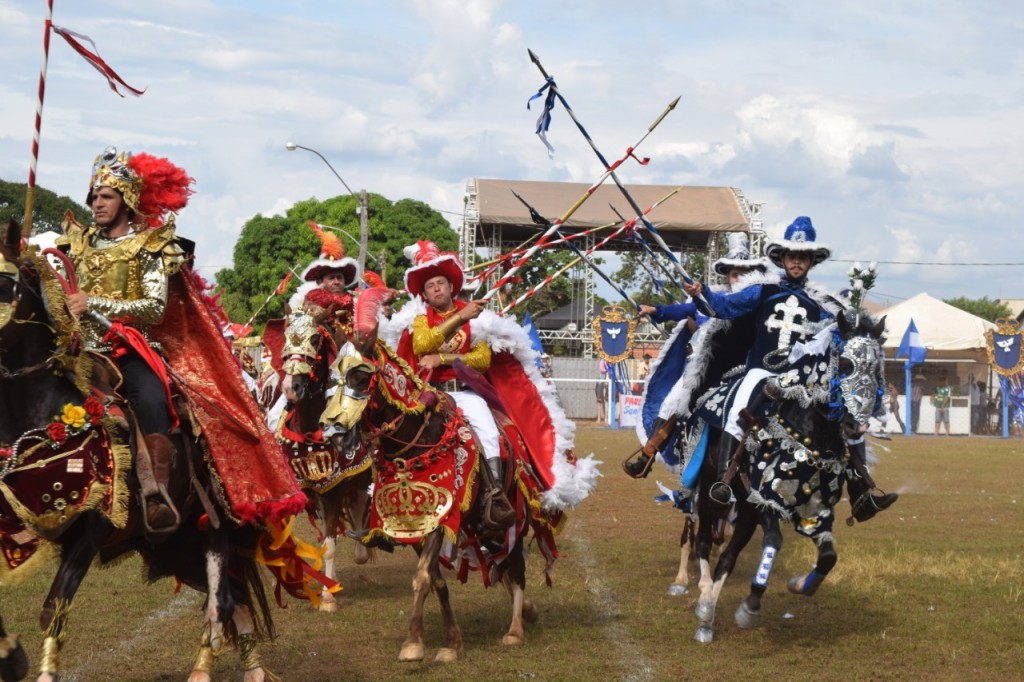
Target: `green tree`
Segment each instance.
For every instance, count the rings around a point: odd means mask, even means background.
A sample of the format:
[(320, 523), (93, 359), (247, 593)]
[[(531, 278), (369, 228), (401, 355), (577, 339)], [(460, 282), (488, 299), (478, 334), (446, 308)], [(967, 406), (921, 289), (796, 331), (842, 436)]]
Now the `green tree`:
[[(245, 321), (258, 309), (292, 268), (299, 274), (321, 252), (319, 239), (306, 223), (313, 222), (340, 229), (337, 233), (345, 248), (346, 256), (358, 257), (360, 230), (357, 199), (350, 195), (341, 195), (323, 201), (313, 198), (296, 203), (284, 216), (255, 216), (246, 223), (235, 246), (233, 258), (234, 267), (220, 270), (215, 277), (222, 290), (221, 303), (232, 320)], [(387, 284), (401, 289), (405, 270), (411, 265), (402, 253), (404, 247), (418, 240), (432, 240), (443, 251), (456, 251), (458, 238), (444, 217), (422, 202), (406, 198), (394, 203), (380, 195), (368, 194), (368, 255), (365, 267), (386, 275)], [(285, 302), (300, 284), (293, 276), (284, 295), (274, 297), (259, 313), (254, 321), (257, 326), (283, 314)]]
[[(653, 256), (643, 251), (630, 251), (623, 254), (622, 267), (612, 276), (612, 280), (631, 295), (637, 303), (648, 305), (661, 305), (673, 303), (673, 298), (668, 295), (675, 296), (675, 302), (681, 302), (686, 295), (670, 283), (682, 281), (675, 266), (667, 257), (660, 254)], [(701, 253), (686, 253), (682, 260), (685, 269), (693, 276), (701, 274), (705, 271), (705, 255)], [(660, 281), (661, 287), (655, 282), (655, 278)]]
[(944, 299), (944, 302), (979, 317), (992, 322), (1000, 318), (1012, 318), (1013, 314), (1009, 307), (1005, 304), (997, 300), (992, 300), (986, 296), (978, 299), (972, 299), (964, 297), (960, 297), (948, 299)]
[[(574, 258), (574, 254), (566, 248), (539, 249), (517, 272), (516, 279), (502, 294), (502, 302), (507, 305), (552, 274), (562, 269)], [(513, 312), (521, 320), (528, 311), (535, 320), (567, 304), (572, 300), (580, 269), (587, 266), (577, 265), (556, 277), (548, 284), (514, 308)], [(482, 290), (478, 295), (484, 295)]]
[[(50, 231), (61, 233), (63, 231), (61, 226), (66, 212), (70, 211), (79, 222), (86, 224), (91, 220), (91, 212), (67, 196), (60, 196), (49, 190), (37, 186), (34, 193), (32, 235)], [(19, 183), (0, 180), (0, 221), (5, 225), (12, 217), (20, 224), (24, 219), (27, 183)]]

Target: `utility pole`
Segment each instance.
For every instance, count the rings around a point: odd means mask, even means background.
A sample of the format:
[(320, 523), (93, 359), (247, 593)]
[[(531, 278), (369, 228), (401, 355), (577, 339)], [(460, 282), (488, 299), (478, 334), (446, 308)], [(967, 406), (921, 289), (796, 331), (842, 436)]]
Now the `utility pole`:
[(358, 258), (359, 267), (361, 271), (365, 271), (365, 264), (368, 245), (368, 197), (367, 192), (364, 188), (360, 193), (360, 203), (359, 207), (360, 221), (360, 248)]

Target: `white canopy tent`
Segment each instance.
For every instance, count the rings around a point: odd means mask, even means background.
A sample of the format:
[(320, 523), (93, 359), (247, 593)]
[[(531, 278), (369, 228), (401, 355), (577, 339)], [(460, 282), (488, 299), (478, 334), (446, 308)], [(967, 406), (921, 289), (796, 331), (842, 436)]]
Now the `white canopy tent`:
[(883, 347), (896, 351), (912, 318), (915, 323), (923, 343), (931, 355), (932, 351), (984, 350), (986, 346), (985, 331), (996, 328), (994, 324), (930, 296), (926, 293), (922, 293), (883, 310), (880, 314), (886, 316), (886, 326), (888, 338)]
[[(987, 381), (987, 386), (992, 387), (987, 357), (985, 331), (996, 328), (994, 324), (930, 296), (925, 292), (885, 309), (877, 314), (886, 316), (887, 339), (884, 345), (888, 379), (897, 385), (899, 393), (904, 393), (907, 389), (903, 375), (904, 358), (893, 360), (912, 318), (927, 352), (926, 363), (914, 367), (912, 371), (922, 382), (923, 393), (926, 398), (919, 403), (918, 433), (931, 433), (934, 429), (934, 411), (928, 396), (934, 395), (934, 390), (941, 376), (947, 378), (954, 392), (950, 412), (951, 433), (965, 435), (970, 432), (971, 421), (970, 386), (978, 381)], [(895, 424), (890, 422), (888, 431), (896, 431)], [(901, 408), (906, 404), (902, 394), (899, 399)]]

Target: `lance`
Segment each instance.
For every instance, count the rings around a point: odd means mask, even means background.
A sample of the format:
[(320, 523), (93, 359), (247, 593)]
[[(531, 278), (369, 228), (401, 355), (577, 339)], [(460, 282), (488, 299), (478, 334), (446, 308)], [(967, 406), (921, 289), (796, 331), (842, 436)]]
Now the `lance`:
[[(43, 60), (40, 74), (32, 151), (26, 197), (26, 210), (21, 233), (25, 239), (30, 236), (36, 183), (36, 173), (38, 160), (42, 110), (44, 99), (50, 37), (51, 32), (55, 32), (59, 35), (92, 66), (106, 78), (111, 89), (120, 96), (124, 96), (118, 89), (118, 83), (137, 97), (145, 92), (129, 85), (111, 68), (104, 62), (91, 38), (68, 29), (57, 26), (52, 23), (53, 0), (47, 0), (47, 13), (44, 25)], [(84, 41), (92, 45), (94, 51), (90, 51), (79, 40)]]
[[(522, 244), (492, 260), (481, 262), (467, 269), (469, 271), (484, 268), (498, 264), (522, 254), (526, 252), (524, 246), (541, 234), (537, 233), (524, 242)], [(560, 239), (549, 240), (545, 246), (552, 247), (597, 232), (613, 227), (626, 220), (621, 218), (619, 221), (607, 223), (575, 233), (564, 235)]]
[[(490, 275), (494, 274), (505, 261), (525, 253), (521, 246), (540, 237), (540, 231), (535, 236), (530, 238), (517, 248), (501, 255), (494, 259), (473, 267), (486, 267), (483, 271), (474, 276), (474, 280), (485, 282), (490, 279)], [(562, 239), (552, 240), (547, 243), (545, 247), (554, 247), (572, 240), (576, 240), (609, 227), (613, 227), (618, 223), (608, 222), (602, 225), (567, 235), (562, 236)], [(475, 268), (471, 267), (470, 272)]]
[(286, 286), (288, 280), (292, 275), (299, 276), (294, 267), (292, 267), (289, 272), (278, 286), (268, 295), (264, 301), (252, 314), (244, 326), (250, 326), (255, 318), (269, 303), (276, 295), (284, 295), (282, 290), (284, 284)]
[(46, 20), (44, 26), (43, 57), (38, 86), (38, 95), (32, 146), (32, 156), (30, 164), (26, 197), (25, 212), (22, 228), (22, 238), (28, 238), (31, 233), (37, 166), (38, 161), (41, 120), (44, 98), (52, 20), (53, 0), (48, 0)]
[[(652, 260), (661, 272), (667, 277), (669, 282), (678, 290), (683, 290), (675, 279), (673, 273), (657, 258), (657, 254), (652, 250), (647, 242), (639, 235), (634, 232), (633, 236), (637, 238), (638, 242), (647, 254), (651, 256)], [(657, 281), (656, 277), (643, 261), (639, 261), (641, 266), (652, 278), (652, 280)], [(616, 209), (614, 205), (608, 204), (612, 211), (618, 216), (620, 220), (625, 220), (624, 216)], [(675, 300), (671, 293), (666, 290), (667, 295)]]
[[(618, 285), (605, 273), (585, 254), (572, 242), (566, 242), (571, 250), (587, 265), (626, 300), (634, 306), (636, 310), (640, 311), (640, 305), (623, 289)], [(517, 193), (513, 189), (513, 194), (526, 206), (534, 222), (543, 225), (552, 224), (541, 215)], [(619, 232), (628, 228), (632, 224), (636, 224), (634, 219), (593, 247), (586, 253), (590, 253), (609, 241)], [(661, 326), (651, 321), (650, 323), (664, 336), (668, 335)], [(677, 192), (678, 188), (671, 193)]]
[[(607, 169), (594, 184), (589, 187), (571, 207), (550, 226), (537, 242), (532, 246), (528, 250), (500, 280), (486, 293), (482, 300), (488, 300), (502, 287), (513, 278), (520, 267), (541, 247), (546, 245), (548, 238), (554, 234), (562, 224), (568, 220), (572, 215), (596, 190), (609, 176), (613, 175), (612, 169)], [(619, 163), (629, 157), (636, 148), (674, 107), (676, 102), (672, 102), (648, 128), (642, 137), (628, 149), (626, 154)]]
[(541, 282), (528, 290), (504, 307), (501, 311), (501, 315), (505, 315), (513, 308), (532, 296), (552, 282), (555, 279), (580, 262), (581, 258), (577, 256), (571, 260), (564, 266), (547, 277)]
[[(553, 80), (548, 74), (538, 58), (532, 51), (528, 49), (530, 58), (548, 82), (550, 87), (574, 123), (609, 174), (613, 181), (637, 215), (642, 213), (637, 203), (629, 192), (617, 177), (614, 171), (626, 159), (621, 159), (610, 165), (603, 155), (598, 149), (589, 134), (579, 121), (572, 109), (561, 94)], [(694, 281), (654, 227), (645, 217), (641, 216), (641, 220), (658, 245), (667, 255), (676, 267), (685, 282), (689, 284)], [(677, 104), (680, 98), (678, 97), (669, 106), (662, 118)], [(714, 313), (704, 297), (700, 295), (702, 301), (710, 312)], [(629, 148), (627, 156), (632, 156), (633, 148)], [(660, 123), (660, 118), (655, 124)]]

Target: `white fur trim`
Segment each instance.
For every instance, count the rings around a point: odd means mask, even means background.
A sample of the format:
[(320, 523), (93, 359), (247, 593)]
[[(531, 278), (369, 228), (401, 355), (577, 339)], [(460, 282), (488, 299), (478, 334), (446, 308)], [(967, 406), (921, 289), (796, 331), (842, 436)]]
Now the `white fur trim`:
[(308, 293), (320, 286), (315, 282), (304, 282), (293, 294), (289, 300), (288, 305), (293, 312), (301, 309)]

